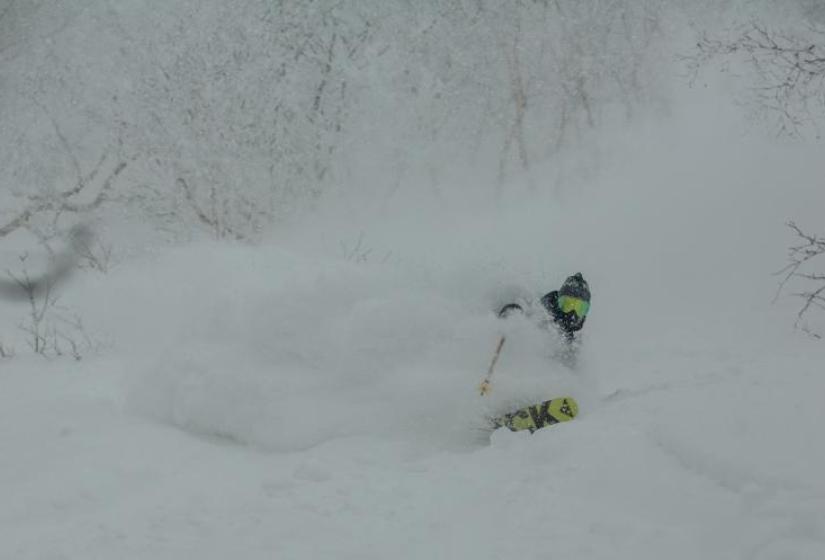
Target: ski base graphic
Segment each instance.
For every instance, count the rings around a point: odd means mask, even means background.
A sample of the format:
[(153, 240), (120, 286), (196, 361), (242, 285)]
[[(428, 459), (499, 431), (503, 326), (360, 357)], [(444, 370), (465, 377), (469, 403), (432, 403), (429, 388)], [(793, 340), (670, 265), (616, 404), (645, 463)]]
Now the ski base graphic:
[(505, 427), (513, 431), (528, 430), (532, 433), (539, 429), (559, 423), (569, 421), (576, 417), (578, 413), (578, 403), (571, 397), (559, 397), (536, 404), (524, 407), (499, 417), (490, 419), (493, 428)]

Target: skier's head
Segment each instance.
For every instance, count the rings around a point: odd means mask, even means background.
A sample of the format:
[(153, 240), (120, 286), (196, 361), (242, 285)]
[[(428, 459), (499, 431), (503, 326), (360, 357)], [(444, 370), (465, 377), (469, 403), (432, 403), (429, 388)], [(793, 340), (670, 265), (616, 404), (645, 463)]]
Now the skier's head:
[(584, 279), (581, 273), (576, 273), (566, 279), (558, 292), (558, 306), (561, 312), (571, 320), (579, 323), (583, 322), (589, 311), (591, 295), (588, 284)]

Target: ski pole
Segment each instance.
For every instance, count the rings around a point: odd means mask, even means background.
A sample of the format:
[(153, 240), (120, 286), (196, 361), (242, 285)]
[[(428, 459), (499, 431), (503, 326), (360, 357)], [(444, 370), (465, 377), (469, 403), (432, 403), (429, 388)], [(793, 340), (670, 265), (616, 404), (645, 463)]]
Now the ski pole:
[(494, 373), (494, 369), (506, 339), (506, 338), (503, 334), (499, 340), (494, 354), (486, 376), (479, 387), (480, 395), (483, 396), (487, 395), (491, 390), (491, 380)]

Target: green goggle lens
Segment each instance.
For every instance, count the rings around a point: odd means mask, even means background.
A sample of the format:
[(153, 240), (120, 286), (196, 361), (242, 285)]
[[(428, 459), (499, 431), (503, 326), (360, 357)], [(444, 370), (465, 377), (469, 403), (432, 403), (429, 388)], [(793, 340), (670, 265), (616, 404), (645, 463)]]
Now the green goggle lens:
[(590, 303), (582, 299), (569, 296), (560, 296), (558, 302), (563, 313), (567, 313), (574, 312), (579, 318), (583, 318), (589, 313)]

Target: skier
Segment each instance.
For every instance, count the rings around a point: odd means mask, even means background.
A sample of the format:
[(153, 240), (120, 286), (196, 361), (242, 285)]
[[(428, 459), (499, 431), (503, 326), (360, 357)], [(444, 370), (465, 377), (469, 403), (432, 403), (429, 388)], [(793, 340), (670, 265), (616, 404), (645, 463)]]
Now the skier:
[[(576, 335), (582, 328), (589, 312), (591, 295), (588, 285), (581, 273), (576, 273), (566, 279), (559, 289), (546, 294), (539, 300), (545, 317), (539, 322), (544, 326), (554, 325), (564, 342), (562, 350), (554, 357), (571, 368), (575, 368), (578, 343)], [(490, 428), (506, 427), (513, 431), (528, 430), (532, 432), (543, 427), (570, 420), (578, 414), (578, 405), (573, 397), (560, 397), (525, 407), (496, 418), (490, 418)], [(517, 303), (507, 303), (498, 312), (499, 318), (506, 318), (516, 311), (531, 316), (533, 307), (528, 301), (523, 304)], [(482, 396), (489, 392), (491, 373), (505, 340), (502, 336), (489, 372), (480, 388)]]
[[(582, 329), (590, 307), (591, 296), (588, 284), (579, 272), (566, 279), (560, 289), (545, 294), (540, 300), (541, 306), (549, 316), (549, 320), (543, 320), (542, 324), (553, 323), (567, 344), (573, 344), (577, 332)], [(498, 312), (499, 318), (505, 318), (516, 312), (526, 313), (523, 305), (518, 303), (507, 303)]]

